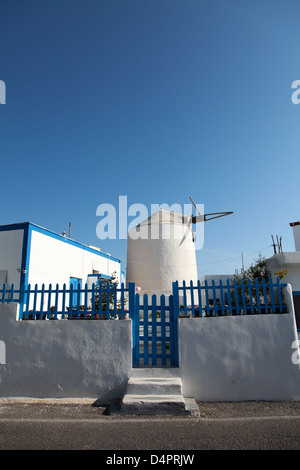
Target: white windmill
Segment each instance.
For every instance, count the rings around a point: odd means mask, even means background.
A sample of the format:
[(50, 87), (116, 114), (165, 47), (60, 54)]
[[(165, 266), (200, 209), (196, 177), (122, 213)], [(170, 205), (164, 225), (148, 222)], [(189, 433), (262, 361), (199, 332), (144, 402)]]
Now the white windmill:
[(201, 214), (190, 195), (192, 202), (196, 209), (198, 215), (185, 215), (162, 209), (159, 210), (128, 232), (127, 247), (127, 283), (134, 282), (140, 289), (139, 293), (171, 295), (172, 291), (172, 281), (198, 282), (198, 281), (193, 225), (231, 214), (233, 212), (222, 212), (206, 214)]

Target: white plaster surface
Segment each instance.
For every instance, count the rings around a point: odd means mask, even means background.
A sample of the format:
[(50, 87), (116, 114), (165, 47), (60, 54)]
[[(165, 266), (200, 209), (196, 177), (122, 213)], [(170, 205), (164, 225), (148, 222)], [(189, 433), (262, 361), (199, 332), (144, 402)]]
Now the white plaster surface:
[(179, 369), (183, 384), (183, 394), (204, 402), (213, 401), (283, 400), (300, 400), (300, 371), (299, 364), (293, 364), (292, 355), (297, 350), (293, 347), (298, 339), (293, 309), (288, 301), (289, 314), (250, 315), (230, 317), (217, 317), (179, 319)]
[(91, 397), (97, 399), (109, 400), (121, 397), (125, 391), (131, 365), (132, 350), (131, 341), (131, 321), (73, 320), (48, 320), (16, 321), (17, 309), (17, 304), (0, 304), (0, 340), (5, 341), (6, 351), (6, 365), (0, 365), (0, 397), (69, 398)]

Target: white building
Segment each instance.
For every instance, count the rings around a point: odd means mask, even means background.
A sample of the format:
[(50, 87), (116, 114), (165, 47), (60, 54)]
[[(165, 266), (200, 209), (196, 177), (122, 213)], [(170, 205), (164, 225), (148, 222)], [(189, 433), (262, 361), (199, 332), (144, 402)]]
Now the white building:
[(298, 328), (300, 328), (300, 221), (296, 222), (290, 223), (290, 225), (293, 229), (295, 248), (295, 252), (282, 252), (275, 254), (267, 260), (268, 268), (272, 272), (272, 277), (276, 277), (278, 272), (285, 270), (288, 272), (282, 281), (291, 284), (292, 289), (295, 311), (297, 323)]
[(75, 286), (96, 283), (98, 278), (108, 279), (115, 271), (119, 284), (123, 281), (121, 263), (119, 259), (102, 252), (97, 248), (82, 244), (63, 235), (58, 234), (29, 222), (24, 223), (0, 226), (0, 289), (5, 282), (9, 288), (13, 282), (16, 290), (23, 284), (30, 284), (33, 289), (36, 283), (40, 287), (43, 283), (47, 288), (51, 283), (54, 288), (57, 284), (61, 287), (66, 283), (67, 290), (71, 284)]

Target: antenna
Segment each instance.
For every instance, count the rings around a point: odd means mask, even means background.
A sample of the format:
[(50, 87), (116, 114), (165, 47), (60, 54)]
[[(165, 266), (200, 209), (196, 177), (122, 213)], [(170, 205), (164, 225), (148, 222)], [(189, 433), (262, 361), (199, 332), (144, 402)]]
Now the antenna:
[(278, 235), (276, 235), (277, 244), (275, 243), (273, 235), (271, 235), (272, 241), (273, 242), (271, 246), (273, 246), (274, 254), (277, 254), (277, 247), (278, 249), (278, 253), (281, 253), (282, 251), (282, 235), (279, 239)]

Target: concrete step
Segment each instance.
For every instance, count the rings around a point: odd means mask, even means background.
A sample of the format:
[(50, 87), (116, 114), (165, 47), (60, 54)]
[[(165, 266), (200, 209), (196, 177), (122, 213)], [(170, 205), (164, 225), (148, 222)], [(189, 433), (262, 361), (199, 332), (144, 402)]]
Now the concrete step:
[(121, 412), (125, 414), (157, 415), (158, 414), (186, 414), (186, 406), (184, 398), (180, 395), (149, 395), (151, 394), (140, 395), (126, 394), (123, 399), (121, 407)]
[(182, 381), (179, 375), (179, 370), (175, 368), (158, 368), (147, 367), (132, 369), (128, 380), (126, 393), (120, 402), (113, 404), (109, 407), (108, 414), (116, 414), (157, 415), (170, 415), (199, 416), (199, 411), (198, 406), (194, 399), (185, 397), (183, 395)]
[(133, 395), (177, 395), (182, 396), (182, 382), (180, 378), (176, 377), (131, 377), (128, 381), (126, 394)]
[(178, 368), (164, 368), (148, 367), (145, 367), (141, 368), (135, 368), (131, 369), (130, 374), (130, 378), (147, 377), (154, 377), (158, 378), (159, 377), (163, 378), (180, 377)]

